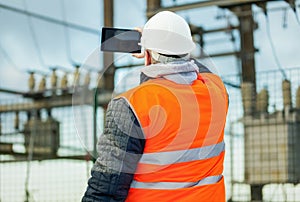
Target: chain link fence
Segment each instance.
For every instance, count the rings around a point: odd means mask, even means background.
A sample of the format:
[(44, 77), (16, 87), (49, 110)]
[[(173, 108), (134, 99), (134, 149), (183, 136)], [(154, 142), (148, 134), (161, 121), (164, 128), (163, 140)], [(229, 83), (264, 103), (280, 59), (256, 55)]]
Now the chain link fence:
[[(1, 95), (0, 106), (0, 159), (0, 201), (6, 202), (25, 201), (80, 201), (86, 187), (92, 165), (95, 136), (100, 134), (103, 127), (104, 109), (93, 104), (92, 99), (88, 101), (84, 100), (74, 105), (72, 101), (73, 93), (64, 92), (58, 95), (49, 93), (46, 100), (38, 94), (24, 95), (15, 95), (5, 99)], [(279, 71), (258, 72), (257, 77), (257, 82), (255, 86), (244, 83), (240, 85), (240, 75), (224, 76), (223, 79), (227, 84), (230, 102), (227, 123), (225, 133), (226, 148), (225, 167), (224, 173), (226, 182), (227, 201), (300, 201), (300, 154), (299, 148), (300, 138), (300, 107), (299, 103), (300, 67), (286, 70), (287, 78), (283, 78)], [(116, 86), (116, 92), (120, 92), (132, 87), (128, 82), (125, 87), (120, 81)], [(83, 97), (94, 97), (94, 90), (87, 90)], [(134, 72), (130, 70), (127, 76), (135, 77)], [(122, 80), (120, 74), (118, 80)], [(98, 92), (101, 98), (102, 92)]]
[[(299, 103), (300, 99), (299, 95), (300, 91), (300, 68), (286, 69), (287, 78), (283, 77), (280, 71), (272, 71), (260, 72), (256, 74), (257, 81), (255, 86), (248, 83), (242, 83), (240, 88), (236, 88), (228, 87), (230, 101), (230, 105), (226, 130), (227, 148), (227, 160), (225, 165), (227, 178), (227, 193), (230, 201), (300, 201), (300, 187), (299, 183), (300, 179), (300, 152), (298, 144), (300, 143), (300, 107)], [(232, 83), (239, 83), (238, 76), (228, 76), (223, 79)]]

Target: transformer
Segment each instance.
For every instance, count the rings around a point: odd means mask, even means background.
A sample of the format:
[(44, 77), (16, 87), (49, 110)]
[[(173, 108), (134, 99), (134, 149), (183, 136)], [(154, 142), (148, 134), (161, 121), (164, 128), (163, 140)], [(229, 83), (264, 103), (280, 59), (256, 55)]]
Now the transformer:
[(59, 140), (59, 122), (54, 119), (50, 116), (47, 120), (43, 121), (39, 119), (31, 119), (24, 124), (24, 129), (25, 143), (26, 153), (32, 152), (31, 151), (31, 147), (32, 149), (33, 154), (40, 155), (51, 155), (56, 156), (59, 146), (60, 141)]
[(300, 111), (287, 109), (287, 110), (282, 111), (271, 114), (262, 114), (258, 117), (252, 116), (248, 116), (244, 117), (245, 143), (245, 179), (248, 184), (255, 184), (284, 183), (299, 183), (300, 179), (300, 121)]

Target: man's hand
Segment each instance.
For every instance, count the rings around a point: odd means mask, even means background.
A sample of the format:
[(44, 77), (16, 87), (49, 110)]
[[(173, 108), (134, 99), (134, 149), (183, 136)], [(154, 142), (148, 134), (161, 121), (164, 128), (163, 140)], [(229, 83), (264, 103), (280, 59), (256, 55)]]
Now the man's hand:
[[(143, 51), (142, 53), (133, 53), (132, 56), (139, 59), (144, 58), (145, 55)], [(138, 27), (135, 27), (134, 30), (136, 30), (141, 33), (142, 33), (142, 28)]]
[(142, 53), (132, 53), (132, 56), (139, 59), (144, 58), (145, 54), (144, 56), (144, 52)]

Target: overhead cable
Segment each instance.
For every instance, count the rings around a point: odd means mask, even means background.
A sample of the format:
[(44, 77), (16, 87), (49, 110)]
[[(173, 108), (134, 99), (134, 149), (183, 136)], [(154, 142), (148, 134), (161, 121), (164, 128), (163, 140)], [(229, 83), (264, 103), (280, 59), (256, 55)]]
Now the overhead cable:
[[(234, 34), (234, 30), (229, 28), (233, 27), (232, 23), (231, 23), (229, 18), (227, 18), (227, 22), (228, 32), (227, 32), (230, 36), (230, 40), (232, 43), (232, 47), (234, 52), (238, 52), (240, 51), (236, 42), (237, 40)], [(239, 57), (235, 57), (235, 61), (237, 69), (238, 75), (240, 76), (242, 75), (241, 68), (242, 70), (240, 61), (238, 58)]]
[(297, 9), (296, 0), (291, 0), (293, 1), (290, 0), (286, 2), (290, 5), (290, 6), (294, 13), (298, 24), (300, 25), (300, 22), (299, 17), (297, 13)]
[(39, 14), (31, 12), (13, 7), (5, 5), (0, 3), (0, 8), (13, 12), (19, 13), (20, 14), (30, 16), (30, 17), (45, 21), (49, 22), (50, 23), (56, 24), (64, 26), (68, 26), (70, 28), (81, 31), (96, 35), (98, 36), (99, 34), (99, 30), (91, 28), (76, 24), (72, 23), (70, 23), (53, 18)]
[[(30, 16), (33, 18), (35, 18), (52, 23), (57, 24), (64, 26), (68, 26), (68, 27), (73, 29), (78, 30), (89, 33), (99, 36), (100, 31), (97, 29), (92, 28), (76, 24), (63, 21), (43, 15), (27, 11), (17, 8), (13, 7), (3, 4), (0, 3), (0, 8), (21, 14), (25, 15)], [(242, 11), (244, 12), (235, 12), (235, 14), (233, 15), (226, 15), (226, 17), (231, 17), (252, 15), (253, 14), (252, 12), (248, 12)], [(285, 9), (291, 7), (274, 7), (276, 8), (271, 8), (267, 10), (269, 11), (276, 11)], [(254, 12), (255, 15), (256, 14), (261, 13), (261, 11), (257, 12)], [(298, 5), (297, 5), (298, 7), (300, 6)]]
[[(266, 13), (262, 10), (259, 10), (255, 11), (249, 10), (251, 11), (238, 11), (233, 13), (235, 14), (227, 14), (223, 16), (219, 16), (220, 20), (222, 18), (231, 18), (242, 17), (246, 17), (251, 15), (255, 15), (254, 16), (258, 14), (264, 13), (264, 14)], [(268, 8), (267, 10), (269, 13), (272, 12), (285, 11), (283, 10), (291, 9), (291, 7), (289, 6), (277, 6), (279, 7)], [(299, 5), (295, 7), (300, 7), (300, 5)]]
[(296, 9), (294, 10), (295, 16), (299, 26), (300, 26), (300, 21), (299, 16), (297, 12), (298, 9), (294, 8)]
[(224, 84), (231, 87), (240, 89), (242, 87), (240, 85), (232, 83), (228, 81), (226, 81), (222, 79)]
[(284, 79), (287, 79), (287, 76), (279, 60), (278, 56), (276, 52), (275, 46), (272, 38), (271, 31), (269, 16), (266, 12), (265, 14), (266, 22), (266, 29), (269, 42), (271, 46), (271, 50), (276, 63), (277, 67), (280, 71)]
[(0, 50), (7, 61), (9, 63), (15, 68), (19, 70), (18, 66), (16, 64), (12, 59), (5, 49), (2, 47), (1, 42), (0, 44)]
[[(96, 71), (95, 68), (97, 69), (97, 67), (85, 64), (81, 64), (80, 62), (75, 61), (72, 57), (72, 50), (70, 40), (69, 25), (65, 25), (67, 26), (64, 26), (64, 31), (67, 53), (67, 57), (69, 61), (69, 62), (72, 66), (76, 67), (80, 66), (85, 68), (90, 71)], [(64, 23), (65, 22), (67, 22), (67, 18), (65, 12), (66, 14), (66, 9), (65, 5), (64, 0), (61, 0), (62, 14)], [(98, 36), (98, 37), (100, 37), (100, 35), (99, 33)], [(100, 42), (100, 38), (99, 39)]]
[[(28, 69), (24, 70), (19, 67), (14, 61), (0, 43), (0, 52), (2, 52), (2, 54), (7, 61), (9, 63), (16, 69), (21, 72), (26, 73), (30, 72), (31, 70)], [(33, 72), (43, 75), (47, 75), (47, 73), (45, 72), (40, 71), (36, 70)]]
[[(74, 66), (78, 65), (78, 63), (72, 59), (71, 49), (70, 36), (68, 26), (64, 26), (64, 31), (66, 46), (67, 57), (71, 65)], [(67, 21), (66, 14), (65, 15), (66, 11), (64, 1), (65, 0), (61, 0), (60, 3), (61, 3), (63, 20), (65, 22)]]
[[(34, 45), (36, 49), (38, 58), (40, 65), (44, 67), (48, 67), (45, 62), (42, 56), (41, 50), (39, 45), (38, 41), (33, 25), (32, 20), (30, 16), (28, 16), (27, 19), (28, 19), (28, 23), (30, 31), (34, 44)], [(27, 11), (28, 10), (26, 0), (23, 0), (25, 10)]]

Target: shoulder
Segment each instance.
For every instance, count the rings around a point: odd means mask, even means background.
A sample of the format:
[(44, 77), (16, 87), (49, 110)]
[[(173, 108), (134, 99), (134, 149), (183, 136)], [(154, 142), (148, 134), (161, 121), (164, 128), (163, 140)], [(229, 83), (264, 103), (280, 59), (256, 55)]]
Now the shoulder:
[(207, 67), (195, 59), (193, 58), (191, 58), (191, 62), (192, 61), (198, 66), (199, 72), (200, 73), (209, 73), (213, 74)]
[(127, 91), (115, 97), (115, 99), (117, 99), (124, 98), (129, 100), (133, 98), (134, 97), (148, 97), (153, 96), (158, 93), (159, 93), (160, 90), (158, 89), (162, 89), (164, 86), (162, 79), (153, 79), (143, 83), (138, 86)]

